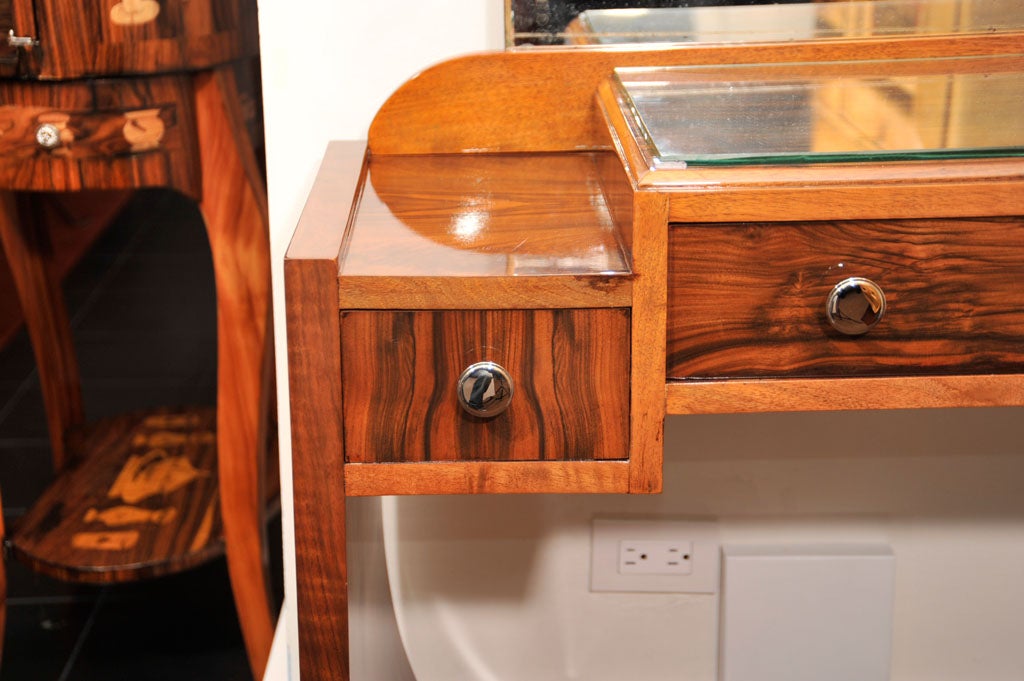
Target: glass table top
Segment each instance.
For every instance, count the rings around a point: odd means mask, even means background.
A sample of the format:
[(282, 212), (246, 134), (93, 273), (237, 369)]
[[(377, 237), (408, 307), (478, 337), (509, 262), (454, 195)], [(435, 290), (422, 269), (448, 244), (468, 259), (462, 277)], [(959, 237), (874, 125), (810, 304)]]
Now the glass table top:
[(992, 33), (1019, 31), (1024, 27), (1024, 2), (1016, 0), (858, 0), (856, 1), (702, 7), (667, 7), (643, 9), (592, 9), (581, 12), (578, 18), (577, 41), (601, 44), (665, 42), (736, 43), (902, 36)]
[[(623, 112), (637, 140), (645, 147), (655, 166), (664, 164), (710, 166), (818, 163), (1024, 156), (1024, 74), (1019, 71), (900, 76), (836, 75), (825, 66), (793, 76), (793, 65), (758, 66), (755, 79), (749, 66), (718, 68), (710, 79), (707, 71), (690, 67), (617, 69), (614, 80)], [(871, 73), (885, 73), (884, 62), (874, 62)]]

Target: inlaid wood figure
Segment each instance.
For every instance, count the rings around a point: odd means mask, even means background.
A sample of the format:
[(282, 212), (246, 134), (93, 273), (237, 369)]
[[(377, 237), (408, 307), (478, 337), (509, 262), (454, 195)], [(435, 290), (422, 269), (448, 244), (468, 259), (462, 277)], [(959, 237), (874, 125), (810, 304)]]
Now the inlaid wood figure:
[[(4, 538), (11, 555), (56, 578), (88, 582), (114, 582), (174, 572), (226, 553), (231, 584), (253, 676), (261, 679), (274, 629), (265, 551), (266, 449), (272, 403), (269, 252), (266, 198), (259, 156), (262, 142), (255, 0), (0, 0), (0, 238), (36, 354), (57, 480)], [(216, 408), (159, 409), (86, 424), (67, 313), (58, 288), (65, 255), (54, 251), (50, 236), (48, 203), (58, 197), (70, 210), (96, 203), (97, 191), (113, 206), (119, 195), (143, 187), (167, 187), (199, 203), (213, 255), (217, 299), (218, 363)]]

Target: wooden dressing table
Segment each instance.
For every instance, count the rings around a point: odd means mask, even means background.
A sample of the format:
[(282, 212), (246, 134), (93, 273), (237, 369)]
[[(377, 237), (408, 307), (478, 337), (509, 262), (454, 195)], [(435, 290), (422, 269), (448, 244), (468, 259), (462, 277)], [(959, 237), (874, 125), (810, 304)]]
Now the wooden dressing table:
[[(976, 132), (981, 118), (961, 107), (971, 89), (1003, 79), (1009, 99), (991, 108), (1008, 112), (1019, 106), (1024, 34), (998, 31), (980, 35), (676, 46), (670, 49), (540, 49), (465, 57), (429, 69), (400, 88), (378, 112), (367, 142), (330, 145), (285, 262), (294, 474), (300, 661), (303, 679), (348, 679), (345, 497), (402, 494), (531, 493), (660, 493), (665, 414), (1024, 405), (1024, 317), (1014, 292), (1024, 273), (1024, 130), (969, 142), (952, 134)], [(777, 114), (779, 130), (802, 130), (797, 143), (732, 116), (753, 110)], [(716, 117), (675, 115), (696, 97)], [(867, 97), (875, 118), (849, 115)], [(938, 123), (928, 118), (938, 100), (946, 116)], [(686, 122), (714, 122), (679, 136)]]

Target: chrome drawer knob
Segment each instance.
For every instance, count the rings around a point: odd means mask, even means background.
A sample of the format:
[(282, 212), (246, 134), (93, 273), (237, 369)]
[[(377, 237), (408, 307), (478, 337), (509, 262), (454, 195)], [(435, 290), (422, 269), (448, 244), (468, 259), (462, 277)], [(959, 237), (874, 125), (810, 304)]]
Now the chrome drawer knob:
[(54, 149), (61, 145), (61, 132), (57, 125), (50, 123), (44, 123), (37, 128), (35, 134), (35, 138), (40, 147), (50, 150)]
[(859, 277), (851, 277), (838, 283), (829, 294), (825, 312), (829, 322), (838, 331), (847, 335), (860, 335), (866, 333), (880, 321), (884, 315), (886, 307), (885, 297), (881, 288), (870, 280)]
[(489, 418), (499, 415), (509, 407), (513, 394), (513, 383), (507, 371), (498, 364), (491, 362), (479, 362), (470, 366), (463, 371), (458, 381), (457, 392), (460, 405), (467, 412), (475, 417)]

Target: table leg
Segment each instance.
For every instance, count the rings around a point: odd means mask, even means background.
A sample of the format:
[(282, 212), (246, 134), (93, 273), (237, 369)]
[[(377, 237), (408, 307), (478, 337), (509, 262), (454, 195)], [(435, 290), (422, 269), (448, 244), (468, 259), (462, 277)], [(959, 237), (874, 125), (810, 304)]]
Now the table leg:
[(268, 221), (264, 191), (240, 111), (231, 72), (227, 69), (195, 76), (196, 117), (202, 176), (202, 199), (200, 204), (209, 236), (215, 273), (218, 317), (218, 458), (220, 496), (229, 572), (236, 606), (254, 678), (262, 678), (273, 636), (265, 532), (263, 483), (266, 442), (266, 395), (270, 388), (266, 366), (272, 335), (268, 333), (270, 316), (270, 281)]
[(12, 192), (0, 191), (0, 237), (16, 287), (24, 318), (33, 346), (47, 418), (55, 471), (61, 469), (66, 457), (64, 435), (70, 427), (81, 424), (84, 418), (79, 371), (71, 336), (70, 323), (53, 261), (53, 252), (46, 229), (42, 223), (31, 195), (15, 196)]

